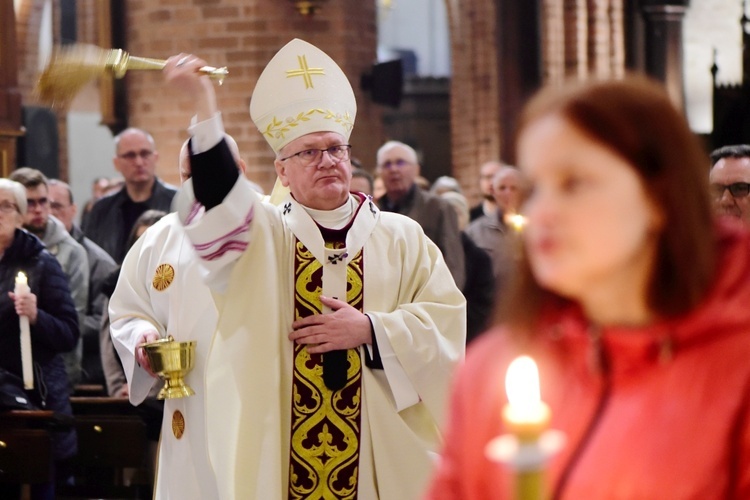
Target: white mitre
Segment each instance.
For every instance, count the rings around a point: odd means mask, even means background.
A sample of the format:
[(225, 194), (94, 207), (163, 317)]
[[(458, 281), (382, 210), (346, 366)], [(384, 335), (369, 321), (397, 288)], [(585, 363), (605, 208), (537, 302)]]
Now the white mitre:
[(336, 63), (325, 53), (313, 45), (299, 39), (294, 39), (277, 52), (260, 76), (252, 96), (250, 107), (251, 118), (265, 139), (276, 153), (288, 143), (304, 135), (315, 132), (338, 132), (348, 141), (356, 116), (356, 102), (352, 88), (346, 76)]

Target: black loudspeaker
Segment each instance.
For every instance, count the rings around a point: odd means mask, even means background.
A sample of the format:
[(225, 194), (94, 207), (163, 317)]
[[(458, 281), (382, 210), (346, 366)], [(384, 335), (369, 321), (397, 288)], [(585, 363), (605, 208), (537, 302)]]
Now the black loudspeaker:
[(402, 99), (404, 75), (403, 74), (403, 65), (401, 59), (380, 63), (373, 65), (371, 72), (363, 74), (360, 82), (362, 90), (370, 92), (372, 101), (376, 103), (398, 108)]
[(24, 106), (22, 112), (23, 125), (26, 133), (18, 139), (18, 167), (26, 166), (38, 169), (49, 178), (59, 178), (59, 142), (57, 118), (53, 111), (47, 107)]
[(77, 40), (77, 0), (60, 0), (60, 38), (63, 45), (75, 43)]

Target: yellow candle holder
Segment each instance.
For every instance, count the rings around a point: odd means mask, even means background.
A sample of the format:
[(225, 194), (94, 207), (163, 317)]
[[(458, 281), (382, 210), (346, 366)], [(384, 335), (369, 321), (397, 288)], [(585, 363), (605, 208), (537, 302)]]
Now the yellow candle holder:
[(514, 498), (521, 500), (542, 500), (548, 497), (545, 481), (545, 467), (550, 458), (562, 449), (566, 440), (565, 435), (559, 430), (546, 430), (534, 437), (530, 434), (525, 434), (521, 437), (511, 433), (500, 435), (489, 442), (485, 449), (485, 454), (489, 459), (503, 464), (511, 469), (514, 474)]

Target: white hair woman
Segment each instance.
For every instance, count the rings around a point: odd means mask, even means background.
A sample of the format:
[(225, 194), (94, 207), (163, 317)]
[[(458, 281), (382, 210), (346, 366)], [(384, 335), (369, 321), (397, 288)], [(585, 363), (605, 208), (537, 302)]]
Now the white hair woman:
[[(20, 344), (20, 315), (29, 318), (33, 360), (34, 388), (27, 391), (28, 399), (37, 407), (72, 416), (68, 390), (68, 380), (60, 353), (69, 351), (75, 347), (79, 338), (78, 320), (66, 277), (57, 261), (45, 248), (41, 240), (20, 228), (27, 209), (26, 190), (20, 183), (6, 179), (0, 179), (0, 326), (0, 369), (22, 379), (22, 366)], [(45, 483), (32, 485), (32, 498), (54, 498), (55, 481), (62, 481), (66, 474), (66, 461), (76, 453), (76, 438), (73, 430), (52, 433), (52, 443), (56, 474), (55, 480)], [(0, 498), (13, 498), (18, 496), (20, 485), (0, 483)], [(16, 278), (20, 271), (26, 275), (30, 289), (28, 293), (14, 293)]]

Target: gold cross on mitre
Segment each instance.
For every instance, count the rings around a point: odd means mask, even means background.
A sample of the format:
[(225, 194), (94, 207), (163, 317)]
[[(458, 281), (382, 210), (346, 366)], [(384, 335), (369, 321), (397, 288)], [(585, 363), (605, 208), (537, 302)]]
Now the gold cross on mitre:
[(300, 67), (300, 69), (286, 70), (287, 78), (302, 76), (305, 83), (305, 89), (313, 88), (312, 75), (325, 75), (324, 68), (309, 68), (306, 59), (306, 55), (297, 56)]

